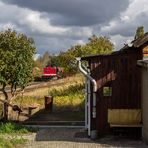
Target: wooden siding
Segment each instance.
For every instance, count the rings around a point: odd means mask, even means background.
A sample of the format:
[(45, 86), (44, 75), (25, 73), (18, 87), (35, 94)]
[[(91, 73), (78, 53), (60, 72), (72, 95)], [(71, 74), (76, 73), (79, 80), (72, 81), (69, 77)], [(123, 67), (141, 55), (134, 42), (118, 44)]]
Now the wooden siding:
[[(137, 65), (137, 60), (143, 59), (142, 58), (142, 49), (134, 50), (135, 49), (124, 52), (119, 52), (119, 54), (114, 54), (106, 56), (97, 56), (89, 59), (89, 62), (92, 76), (97, 82), (98, 89), (97, 92), (97, 118), (95, 119), (92, 118), (92, 129), (97, 129), (101, 134), (104, 133), (109, 132), (110, 127), (107, 121), (107, 117), (108, 109), (137, 109), (141, 108), (141, 70)], [(112, 95), (110, 96), (103, 96), (103, 87), (106, 86), (110, 86), (112, 89)]]

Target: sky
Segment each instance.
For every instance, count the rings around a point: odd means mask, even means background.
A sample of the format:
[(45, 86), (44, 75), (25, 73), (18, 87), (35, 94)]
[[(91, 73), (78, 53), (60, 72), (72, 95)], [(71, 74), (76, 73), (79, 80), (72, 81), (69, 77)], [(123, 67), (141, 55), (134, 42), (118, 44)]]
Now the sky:
[(105, 36), (109, 37), (114, 44), (117, 51), (126, 43), (130, 42), (134, 38), (135, 32), (138, 26), (144, 26), (145, 32), (148, 32), (148, 0), (0, 0), (0, 31), (4, 31), (5, 29), (10, 28), (17, 31), (25, 34), (30, 37), (34, 38), (36, 45), (38, 54), (42, 54), (46, 51), (49, 51), (49, 53), (56, 54), (62, 51), (66, 51), (68, 49), (72, 46), (78, 44), (85, 44), (88, 40), (93, 34), (100, 36)]

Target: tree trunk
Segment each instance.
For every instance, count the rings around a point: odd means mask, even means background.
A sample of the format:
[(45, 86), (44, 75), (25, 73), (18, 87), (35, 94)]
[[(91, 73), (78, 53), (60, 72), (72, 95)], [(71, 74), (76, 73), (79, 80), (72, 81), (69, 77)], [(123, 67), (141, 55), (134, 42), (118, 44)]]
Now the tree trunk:
[[(9, 103), (5, 102), (3, 108), (3, 117), (4, 121), (7, 121), (8, 119), (8, 104)], [(4, 85), (2, 90), (5, 97), (5, 101), (8, 101), (8, 95), (6, 91), (5, 90), (5, 85)]]
[(4, 103), (4, 108), (3, 113), (4, 111), (3, 116), (4, 121), (8, 121), (8, 104), (6, 103)]

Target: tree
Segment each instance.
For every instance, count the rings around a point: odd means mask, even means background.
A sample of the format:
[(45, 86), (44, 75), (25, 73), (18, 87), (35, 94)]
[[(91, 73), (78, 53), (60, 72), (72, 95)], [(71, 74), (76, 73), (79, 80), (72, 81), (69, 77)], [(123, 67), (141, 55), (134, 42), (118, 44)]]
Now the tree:
[(99, 37), (95, 35), (93, 35), (93, 36), (89, 38), (87, 43), (84, 45), (76, 45), (67, 50), (65, 53), (60, 53), (59, 58), (60, 63), (59, 61), (60, 64), (61, 62), (61, 66), (64, 67), (67, 72), (77, 72), (77, 66), (75, 62), (74, 62), (76, 57), (86, 56), (91, 54), (95, 54), (108, 53), (113, 51), (114, 47), (113, 43), (108, 39), (110, 38), (104, 37)]
[(49, 64), (50, 65), (51, 64), (51, 60), (50, 55), (48, 51), (47, 51), (43, 54), (42, 61), (43, 67), (45, 67)]
[(136, 39), (140, 37), (144, 36), (144, 27), (143, 26), (139, 26), (136, 31), (135, 38)]
[(90, 54), (94, 54), (107, 53), (112, 52), (113, 48), (114, 50), (114, 46), (113, 43), (109, 40), (110, 39), (104, 36), (103, 38), (103, 36), (99, 37), (95, 35), (93, 35), (90, 39), (89, 37), (89, 42), (85, 45), (83, 50), (88, 52), (86, 52), (86, 55)]
[(52, 66), (59, 67), (61, 65), (60, 60), (58, 55), (52, 55), (51, 57), (51, 61), (50, 61)]
[(44, 56), (40, 56), (38, 59), (34, 60), (33, 67), (33, 74), (35, 79), (42, 76), (43, 72), (43, 68), (49, 65), (51, 65), (51, 58), (52, 58), (48, 51), (47, 51), (42, 55)]
[[(32, 79), (33, 56), (35, 52), (36, 48), (35, 49), (35, 44), (32, 38), (28, 38), (26, 35), (22, 34), (16, 34), (18, 33), (9, 29), (3, 32), (0, 32), (0, 83), (2, 86), (1, 90), (3, 93), (5, 97), (6, 102), (10, 102), (17, 94), (17, 88), (18, 86), (22, 89), (20, 90), (24, 90), (25, 87)], [(3, 115), (5, 120), (8, 120), (8, 107), (7, 103), (4, 103), (4, 115)], [(11, 86), (11, 96), (8, 96), (8, 94), (6, 90), (6, 86), (9, 85)]]

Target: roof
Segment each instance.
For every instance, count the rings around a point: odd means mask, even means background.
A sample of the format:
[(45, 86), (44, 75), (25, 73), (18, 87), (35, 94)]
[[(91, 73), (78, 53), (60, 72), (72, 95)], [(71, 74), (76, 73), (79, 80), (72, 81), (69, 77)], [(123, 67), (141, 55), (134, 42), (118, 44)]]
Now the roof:
[(137, 63), (139, 66), (146, 68), (148, 68), (148, 59), (143, 59), (145, 60), (138, 60)]
[(118, 51), (110, 52), (112, 53), (100, 54), (89, 55), (87, 56), (81, 57), (82, 60), (87, 60), (94, 57), (99, 57), (104, 56), (102, 57), (112, 55), (116, 55), (122, 52), (122, 53), (127, 51), (127, 50), (135, 48), (140, 48), (138, 47), (145, 45), (143, 44), (147, 44), (148, 40), (148, 32), (144, 34), (144, 36), (134, 40), (129, 44), (125, 44), (125, 46)]
[(102, 55), (102, 57), (111, 55), (115, 55), (119, 54), (120, 51), (116, 51), (109, 53), (95, 54), (94, 54), (82, 57), (81, 56), (81, 60), (85, 60), (89, 58), (97, 57), (101, 57)]
[(131, 43), (134, 45), (132, 46), (137, 48), (141, 46), (147, 42), (148, 42), (148, 32), (144, 34), (144, 36), (132, 41)]

